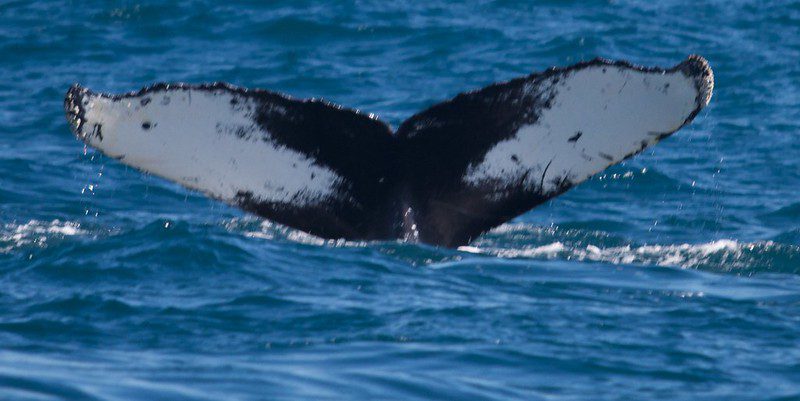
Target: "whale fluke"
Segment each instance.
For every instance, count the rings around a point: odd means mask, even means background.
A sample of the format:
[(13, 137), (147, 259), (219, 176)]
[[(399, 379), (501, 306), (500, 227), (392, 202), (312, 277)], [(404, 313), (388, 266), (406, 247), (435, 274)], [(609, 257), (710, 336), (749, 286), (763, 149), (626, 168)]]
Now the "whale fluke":
[(87, 144), (125, 164), (175, 182), (274, 221), (323, 237), (373, 240), (402, 238), (451, 247), (466, 244), (482, 233), (562, 193), (604, 169), (646, 149), (688, 124), (710, 100), (713, 88), (713, 74), (705, 58), (692, 56), (670, 69), (638, 67), (626, 62), (597, 59), (562, 68), (555, 68), (461, 94), (410, 117), (393, 133), (390, 127), (373, 116), (317, 99), (301, 100), (265, 90), (243, 88), (221, 83), (195, 85), (159, 83), (131, 93), (116, 95), (98, 93), (74, 84), (66, 94), (65, 108), (72, 132)]

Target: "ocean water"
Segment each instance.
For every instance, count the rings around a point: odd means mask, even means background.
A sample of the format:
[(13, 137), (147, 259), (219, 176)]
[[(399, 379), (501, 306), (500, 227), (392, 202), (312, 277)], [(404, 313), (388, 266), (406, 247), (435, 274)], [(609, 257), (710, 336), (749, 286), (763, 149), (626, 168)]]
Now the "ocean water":
[[(800, 2), (794, 1), (481, 1), (453, 4), (438, 0), (422, 2), (88, 1), (0, 0), (0, 400), (430, 400), (785, 400), (800, 399), (800, 27)], [(600, 56), (669, 67), (693, 52), (708, 57), (717, 77), (714, 98), (693, 124), (664, 142), (456, 251), (409, 243), (325, 241), (255, 218), (162, 180), (141, 174), (86, 148), (69, 133), (62, 109), (62, 96), (73, 81), (107, 92), (129, 91), (157, 81), (222, 82), (281, 91), (299, 97), (320, 97), (377, 114), (395, 126), (418, 110), (466, 90), (540, 70)]]

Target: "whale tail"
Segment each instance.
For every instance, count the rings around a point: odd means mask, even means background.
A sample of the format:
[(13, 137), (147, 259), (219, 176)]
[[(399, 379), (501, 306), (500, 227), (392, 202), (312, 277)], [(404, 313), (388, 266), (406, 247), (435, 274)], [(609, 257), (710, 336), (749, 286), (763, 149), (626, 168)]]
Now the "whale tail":
[(670, 69), (638, 67), (625, 62), (597, 59), (563, 68), (556, 68), (462, 94), (410, 117), (393, 134), (389, 126), (374, 117), (320, 100), (300, 100), (264, 90), (251, 90), (220, 83), (199, 85), (159, 83), (136, 92), (119, 95), (101, 94), (75, 85), (68, 90), (64, 106), (73, 132), (84, 142), (123, 163), (176, 182), (269, 219), (326, 238), (367, 239), (407, 238), (450, 247), (465, 244), (484, 232), (564, 192), (602, 170), (644, 150), (688, 124), (709, 101), (713, 90), (713, 73), (703, 57), (692, 56)]

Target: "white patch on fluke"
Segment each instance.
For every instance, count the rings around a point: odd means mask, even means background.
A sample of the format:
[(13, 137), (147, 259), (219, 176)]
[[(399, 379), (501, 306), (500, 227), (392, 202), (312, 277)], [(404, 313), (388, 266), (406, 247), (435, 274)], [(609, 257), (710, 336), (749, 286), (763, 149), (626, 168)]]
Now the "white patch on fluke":
[[(336, 195), (336, 185), (342, 179), (332, 171), (315, 164), (313, 159), (301, 153), (275, 143), (254, 119), (255, 101), (245, 96), (220, 90), (176, 88), (116, 99), (89, 93), (85, 99), (83, 133), (88, 144), (128, 165), (173, 181), (225, 201), (234, 201), (238, 193), (247, 192), (260, 201), (290, 203), (296, 206), (312, 205)], [(98, 124), (102, 136), (92, 135)]]
[(678, 130), (697, 107), (698, 90), (693, 79), (678, 70), (669, 73), (637, 71), (623, 66), (598, 65), (554, 75), (539, 86), (553, 93), (550, 107), (542, 110), (540, 117), (535, 123), (520, 127), (515, 136), (499, 143), (489, 151), (481, 162), (470, 166), (463, 180), (466, 184), (477, 186), (486, 181), (517, 183), (524, 179), (525, 185), (540, 189), (543, 195), (559, 189), (558, 183), (565, 180), (574, 185), (630, 155), (656, 143), (663, 135)]

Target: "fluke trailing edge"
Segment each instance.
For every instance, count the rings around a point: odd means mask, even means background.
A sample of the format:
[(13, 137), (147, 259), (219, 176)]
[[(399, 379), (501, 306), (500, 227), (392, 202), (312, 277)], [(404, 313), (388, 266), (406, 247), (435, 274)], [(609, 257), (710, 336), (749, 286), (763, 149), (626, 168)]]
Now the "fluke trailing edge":
[(222, 83), (194, 85), (161, 83), (122, 96), (96, 93), (74, 84), (64, 99), (67, 118), (74, 133), (87, 144), (128, 165), (181, 184), (274, 221), (323, 237), (372, 240), (402, 238), (451, 247), (465, 244), (482, 233), (562, 193), (604, 169), (646, 149), (688, 124), (709, 101), (713, 90), (713, 74), (705, 58), (692, 56), (670, 69), (639, 67), (626, 62), (597, 59), (563, 68), (555, 68), (462, 94), (410, 117), (393, 133), (391, 127), (371, 116), (317, 99), (301, 100), (265, 90), (241, 88)]

